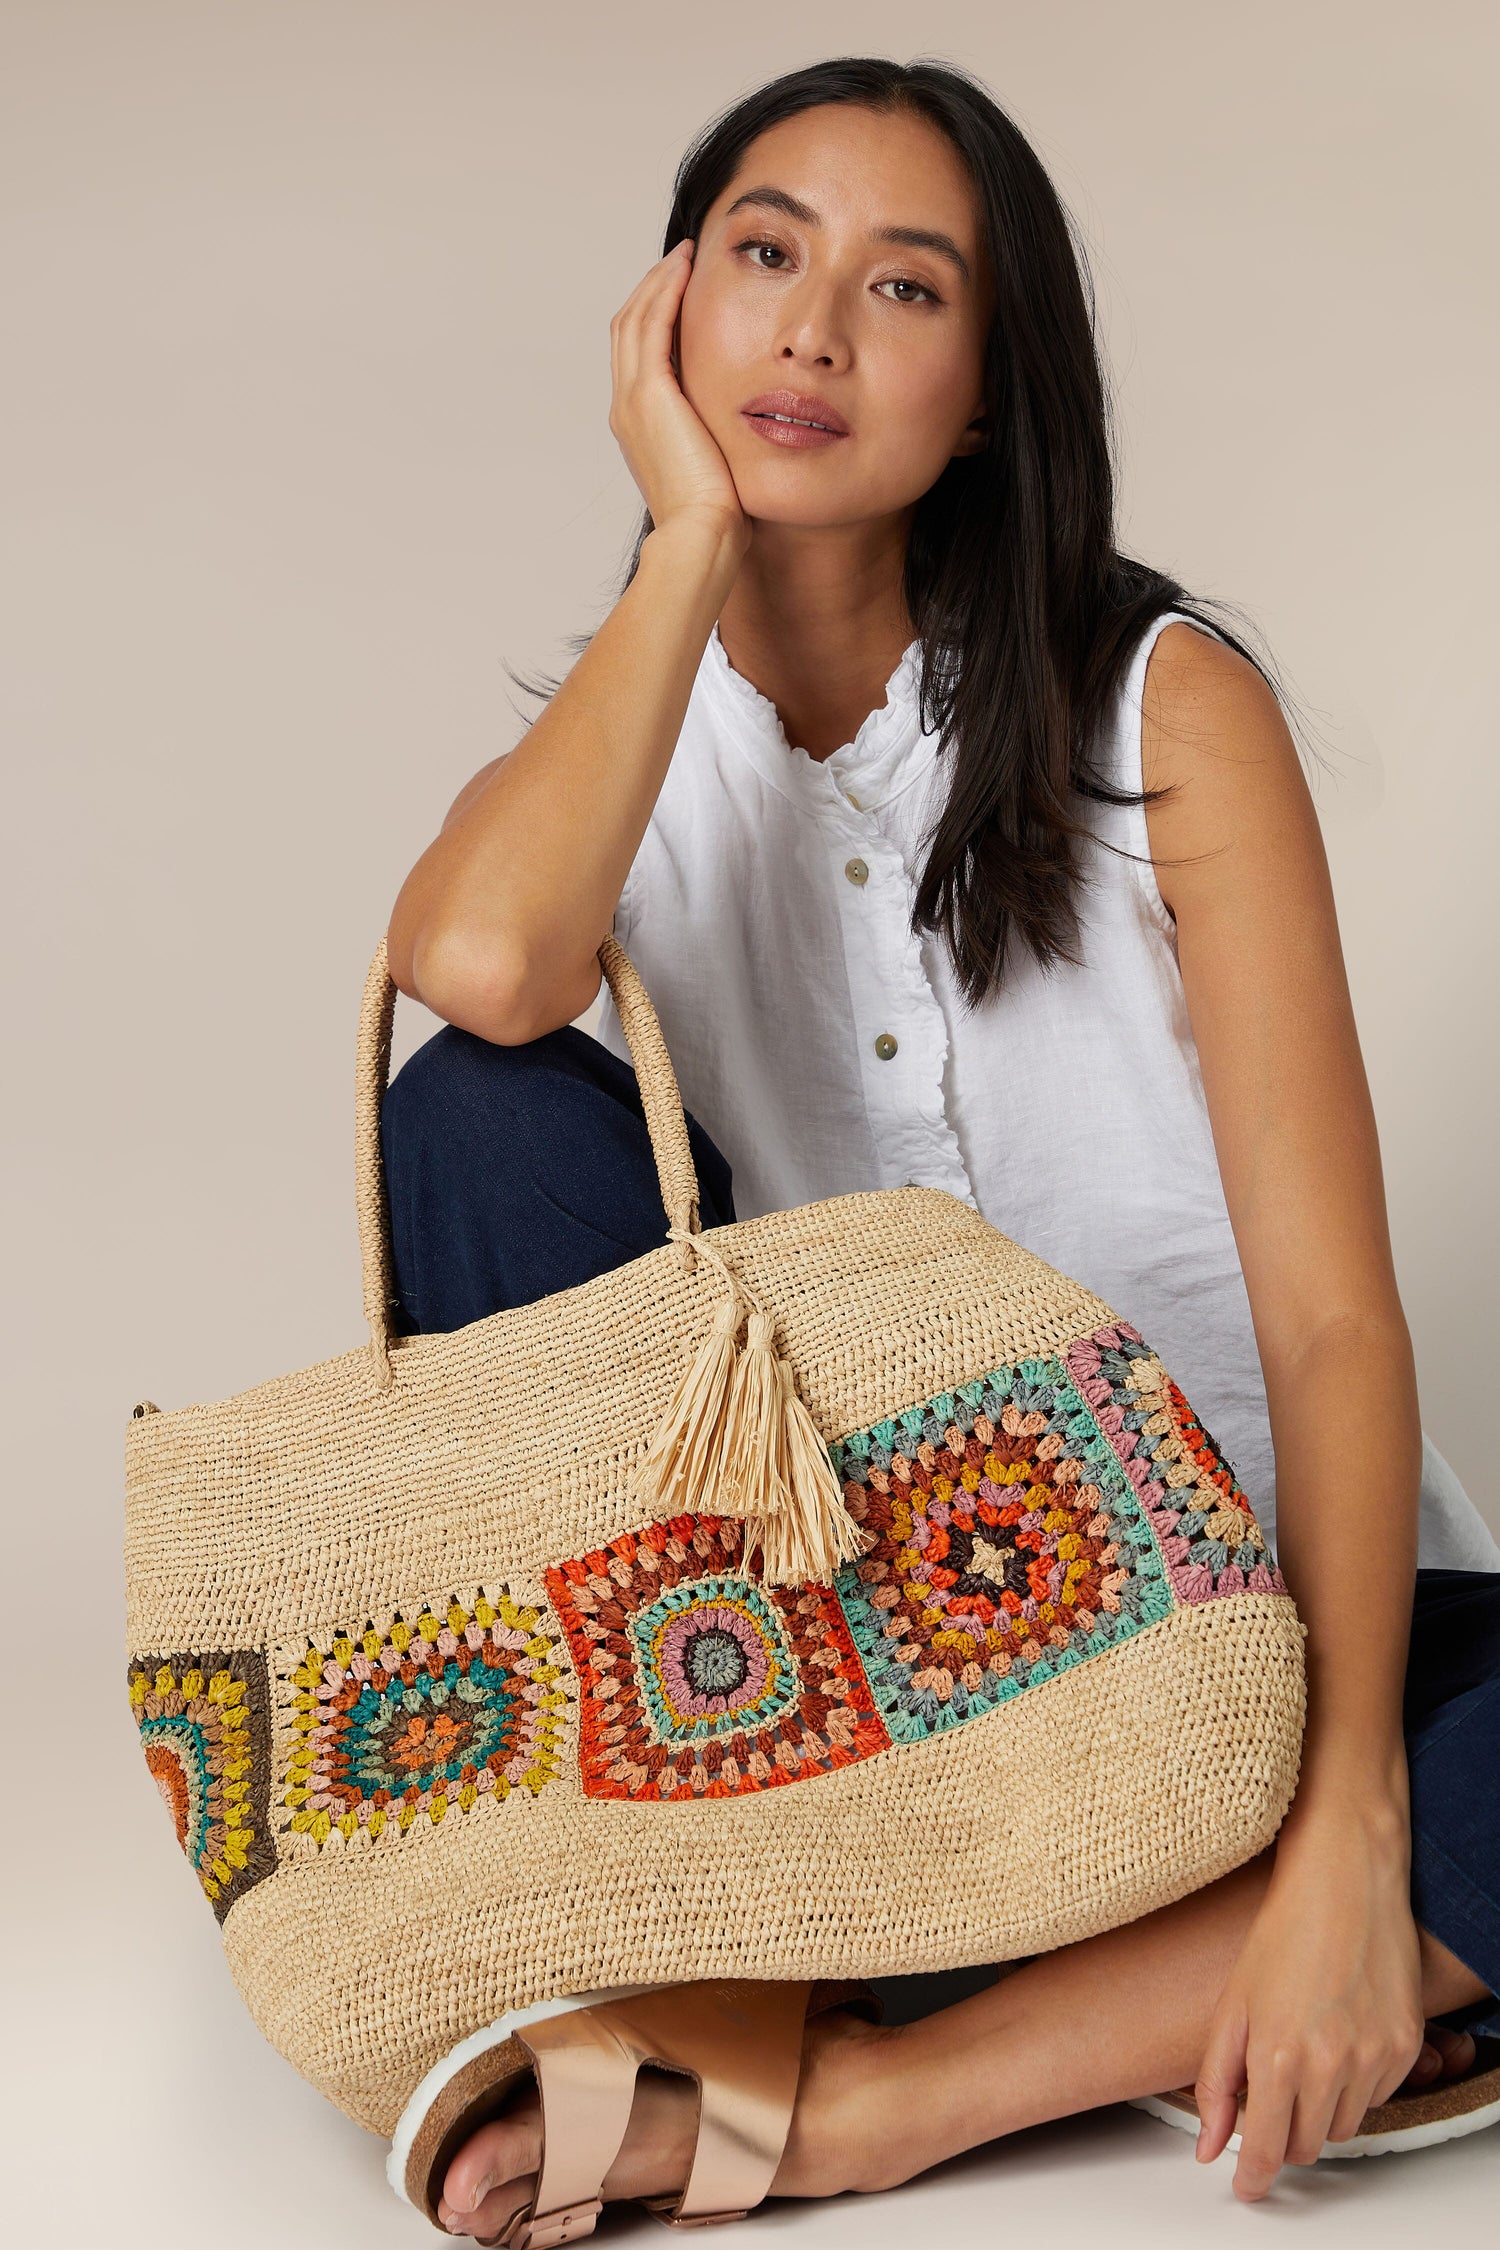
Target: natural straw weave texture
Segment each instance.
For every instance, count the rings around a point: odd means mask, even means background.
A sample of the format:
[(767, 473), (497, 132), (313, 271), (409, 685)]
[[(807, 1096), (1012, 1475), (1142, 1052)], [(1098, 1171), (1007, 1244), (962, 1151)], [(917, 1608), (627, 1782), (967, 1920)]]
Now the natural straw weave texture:
[[(356, 1164), (368, 1345), (223, 1401), (164, 1413), (146, 1404), (127, 1427), (127, 1626), (132, 1700), (148, 1762), (222, 1928), (232, 1973), (265, 2036), (342, 2110), (384, 2135), (433, 2060), (504, 2011), (585, 1987), (730, 1975), (809, 1977), (900, 1973), (1029, 1955), (1141, 1916), (1244, 1862), (1273, 1837), (1295, 1786), (1303, 1711), (1302, 1628), (1232, 1474), (1147, 1345), (1105, 1304), (936, 1189), (863, 1192), (713, 1230), (704, 1237), (775, 1317), (777, 1341), (871, 1546), (829, 1586), (769, 1588), (746, 1571), (739, 1523), (706, 1515), (653, 1525), (632, 1508), (630, 1478), (724, 1295), (712, 1262), (676, 1240), (582, 1285), (445, 1335), (396, 1337), (379, 1123), (395, 994), (381, 944), (369, 973), (358, 1040)], [(650, 1001), (620, 947), (599, 951), (635, 1061), (670, 1224), (697, 1233), (697, 1186), (676, 1082)]]

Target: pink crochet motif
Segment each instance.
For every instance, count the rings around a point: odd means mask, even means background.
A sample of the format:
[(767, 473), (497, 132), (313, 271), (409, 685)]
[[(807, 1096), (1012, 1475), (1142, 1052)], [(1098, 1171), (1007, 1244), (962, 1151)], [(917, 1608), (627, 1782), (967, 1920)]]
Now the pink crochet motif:
[(1287, 1589), (1246, 1496), (1224, 1456), (1138, 1330), (1122, 1320), (1072, 1344), (1066, 1355), (1068, 1371), (1142, 1502), (1178, 1599), (1190, 1604), (1247, 1592), (1284, 1594)]

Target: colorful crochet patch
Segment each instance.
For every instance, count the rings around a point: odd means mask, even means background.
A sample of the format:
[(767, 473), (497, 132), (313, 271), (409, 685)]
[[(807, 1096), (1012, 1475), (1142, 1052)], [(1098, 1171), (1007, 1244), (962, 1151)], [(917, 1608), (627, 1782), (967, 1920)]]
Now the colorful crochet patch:
[(323, 1844), (333, 1836), (378, 1838), (386, 1831), (407, 1832), (420, 1818), (437, 1825), (453, 1809), (466, 1813), (485, 1798), (504, 1798), (515, 1787), (537, 1794), (557, 1772), (565, 1704), (555, 1638), (543, 1626), (541, 1612), (500, 1594), (492, 1601), (481, 1594), (468, 1608), (454, 1600), (442, 1614), (414, 1603), (410, 1619), (397, 1615), (388, 1625), (334, 1638), (327, 1649), (311, 1646), (290, 1676), (296, 1737), (281, 1795), (291, 1828)]
[(1129, 1478), (1060, 1360), (1031, 1360), (999, 1369), (841, 1440), (830, 1448), (852, 1514), (877, 1536), (868, 1554), (839, 1573), (838, 1590), (882, 1714), (895, 1740), (917, 1741), (974, 1718), (1166, 1617), (1173, 1606), (1160, 1553)]
[(263, 1657), (256, 1651), (216, 1651), (134, 1659), (129, 1669), (129, 1694), (146, 1762), (173, 1823), (175, 1835), (221, 1922), (240, 1897), (275, 1869), (276, 1855), (268, 1818), (270, 1765), (268, 1681)]
[(743, 1795), (833, 1771), (890, 1746), (840, 1607), (831, 1588), (768, 1589), (742, 1574), (742, 1525), (729, 1518), (681, 1516), (646, 1528), (547, 1572), (547, 1587), (566, 1634), (580, 1683), (580, 1750), (584, 1790), (588, 1796), (650, 1800)]
[(1283, 1593), (1287, 1590), (1247, 1499), (1226, 1459), (1136, 1328), (1121, 1321), (1071, 1345), (1067, 1357), (1069, 1371), (1130, 1480), (1158, 1538), (1177, 1598), (1191, 1604), (1247, 1591)]

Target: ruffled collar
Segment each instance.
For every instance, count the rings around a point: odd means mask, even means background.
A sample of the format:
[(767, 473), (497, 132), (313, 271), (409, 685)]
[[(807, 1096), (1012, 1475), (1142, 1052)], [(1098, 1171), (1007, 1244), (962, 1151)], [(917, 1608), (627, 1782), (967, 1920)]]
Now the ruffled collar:
[(706, 645), (695, 685), (704, 692), (734, 743), (781, 793), (799, 799), (826, 800), (830, 793), (871, 811), (902, 792), (929, 769), (938, 747), (938, 733), (921, 730), (919, 706), (921, 639), (910, 642), (886, 684), (884, 703), (866, 715), (853, 740), (819, 761), (789, 742), (774, 703), (730, 664), (715, 623)]

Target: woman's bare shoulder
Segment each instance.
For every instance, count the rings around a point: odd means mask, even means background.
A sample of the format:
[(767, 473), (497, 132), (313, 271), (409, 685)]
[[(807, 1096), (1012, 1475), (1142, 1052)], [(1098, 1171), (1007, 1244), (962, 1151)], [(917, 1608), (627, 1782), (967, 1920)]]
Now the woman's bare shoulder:
[(1149, 839), (1161, 894), (1175, 913), (1186, 897), (1242, 880), (1252, 870), (1259, 883), (1281, 885), (1310, 877), (1320, 881), (1321, 842), (1315, 809), (1296, 745), (1277, 696), (1261, 672), (1236, 650), (1185, 623), (1164, 628), (1149, 658), (1142, 700), (1142, 774), (1144, 787), (1168, 792), (1146, 810)]
[(1148, 660), (1142, 698), (1143, 768), (1146, 787), (1160, 787), (1184, 779), (1204, 753), (1255, 759), (1295, 748), (1277, 697), (1262, 673), (1248, 659), (1222, 641), (1188, 623), (1173, 622), (1159, 633)]

